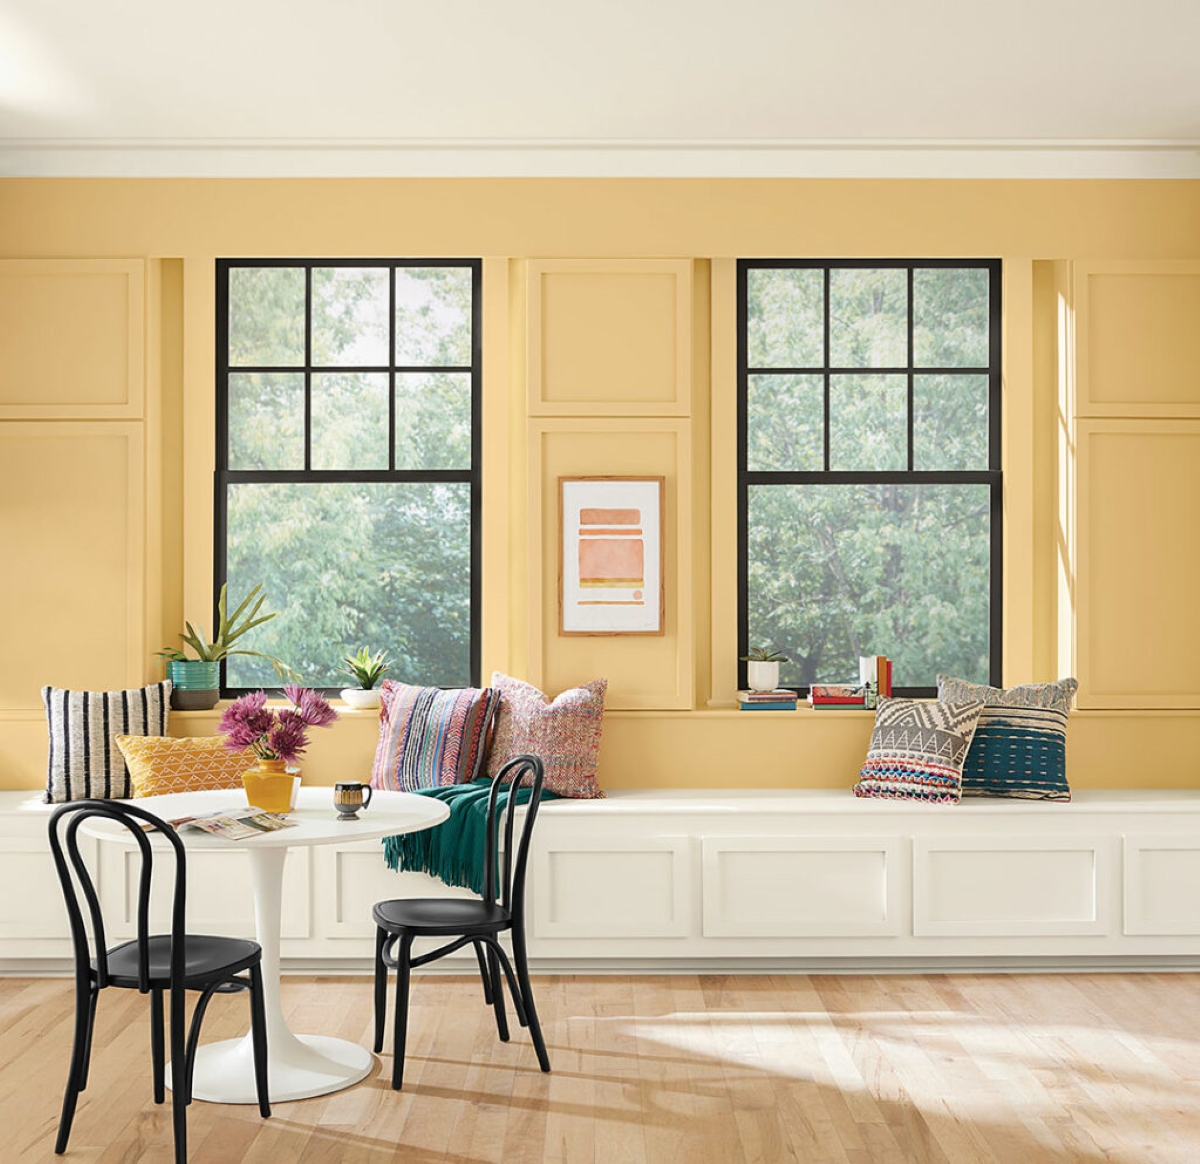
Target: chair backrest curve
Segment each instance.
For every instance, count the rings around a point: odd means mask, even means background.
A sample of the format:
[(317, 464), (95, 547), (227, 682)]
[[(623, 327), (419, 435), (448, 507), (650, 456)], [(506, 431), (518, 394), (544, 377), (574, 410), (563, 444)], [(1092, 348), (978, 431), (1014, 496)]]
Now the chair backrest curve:
[[(86, 979), (94, 963), (97, 988), (108, 985), (110, 977), (104, 919), (94, 880), (80, 849), (78, 833), (84, 822), (92, 817), (113, 821), (129, 831), (141, 854), (135, 922), (135, 937), (138, 947), (138, 989), (144, 993), (149, 990), (149, 910), (155, 858), (148, 834), (161, 833), (174, 852), (174, 882), (172, 900), (170, 986), (182, 990), (184, 974), (184, 942), (186, 899), (186, 860), (183, 846), (171, 825), (143, 808), (119, 801), (87, 800), (67, 803), (55, 811), (49, 822), (49, 843), (67, 909), (78, 976)], [(87, 923), (81, 901), (87, 910)]]
[[(502, 767), (492, 782), (488, 802), (484, 873), (484, 900), (491, 903), (498, 901), (519, 922), (524, 910), (524, 893), (529, 847), (540, 801), (544, 778), (544, 767), (539, 757), (527, 754), (512, 758)], [(498, 888), (495, 879), (497, 865), (496, 854), (498, 800), (502, 787), (508, 785), (507, 801), (503, 811), (504, 840), (503, 865)], [(526, 784), (531, 788), (518, 843), (514, 849), (513, 838), (519, 788)]]

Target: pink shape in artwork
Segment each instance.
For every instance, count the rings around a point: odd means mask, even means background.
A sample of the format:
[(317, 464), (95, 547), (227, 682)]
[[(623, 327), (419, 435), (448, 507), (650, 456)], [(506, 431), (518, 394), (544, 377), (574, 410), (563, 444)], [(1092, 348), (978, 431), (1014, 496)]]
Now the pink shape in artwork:
[(644, 581), (644, 544), (641, 538), (584, 538), (579, 541), (579, 583), (581, 587), (627, 586), (642, 586)]

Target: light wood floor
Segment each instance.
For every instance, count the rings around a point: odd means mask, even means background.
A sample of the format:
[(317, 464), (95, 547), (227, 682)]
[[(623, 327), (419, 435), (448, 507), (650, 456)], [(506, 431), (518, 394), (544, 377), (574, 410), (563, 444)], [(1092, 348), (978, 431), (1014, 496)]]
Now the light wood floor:
[[(253, 1108), (194, 1103), (189, 1113), (192, 1164), (248, 1164), (561, 1162), (568, 1164), (822, 1164), (971, 1164), (975, 1162), (1200, 1163), (1200, 974), (955, 976), (540, 977), (534, 982), (554, 1072), (543, 1077), (524, 1030), (501, 1045), (475, 979), (426, 976), (415, 979), (405, 1089), (394, 1094), (386, 1082), (392, 1058), (362, 1084), (332, 1096), (280, 1105), (265, 1123)], [(50, 1162), (71, 1036), (72, 985), (61, 979), (0, 979), (0, 1163)], [(146, 1001), (132, 992), (108, 990), (101, 998), (91, 1085), (82, 1097), (66, 1161), (93, 1164), (170, 1161), (170, 1109), (151, 1103)], [(286, 978), (283, 1001), (293, 1027), (369, 1043), (370, 984), (367, 978)], [(205, 1021), (206, 1042), (245, 1030), (245, 997), (216, 997)]]

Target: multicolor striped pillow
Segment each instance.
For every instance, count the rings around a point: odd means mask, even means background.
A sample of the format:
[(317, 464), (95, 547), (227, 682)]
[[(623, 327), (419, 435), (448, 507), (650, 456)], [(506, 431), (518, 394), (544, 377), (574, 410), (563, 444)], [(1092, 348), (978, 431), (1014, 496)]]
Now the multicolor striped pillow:
[(502, 697), (489, 764), (489, 776), (494, 777), (508, 760), (523, 754), (534, 754), (543, 761), (545, 776), (544, 787), (564, 797), (583, 798), (603, 798), (604, 794), (597, 782), (597, 771), (607, 680), (602, 678), (563, 692), (550, 703), (540, 689), (497, 672), (492, 676), (492, 684)]
[(47, 802), (56, 803), (88, 798), (129, 798), (134, 791), (116, 736), (165, 736), (172, 683), (168, 680), (141, 688), (107, 692), (66, 690), (48, 686), (41, 690), (47, 716), (49, 735)]
[(1078, 685), (1074, 677), (1051, 683), (1024, 685), (1005, 690), (941, 675), (937, 676), (939, 699), (978, 699), (985, 704), (974, 739), (963, 766), (963, 794), (1066, 801), (1071, 799), (1065, 764), (1065, 729), (1072, 699)]
[(883, 698), (879, 700), (875, 723), (867, 756), (853, 791), (856, 796), (923, 801), (931, 803), (958, 803), (961, 793), (962, 767), (983, 707), (981, 702), (937, 702), (921, 700)]
[(499, 703), (499, 694), (490, 688), (444, 689), (412, 686), (385, 679), (381, 689), (380, 733), (371, 778), (372, 787), (404, 792), (471, 781), (480, 773), (489, 729)]

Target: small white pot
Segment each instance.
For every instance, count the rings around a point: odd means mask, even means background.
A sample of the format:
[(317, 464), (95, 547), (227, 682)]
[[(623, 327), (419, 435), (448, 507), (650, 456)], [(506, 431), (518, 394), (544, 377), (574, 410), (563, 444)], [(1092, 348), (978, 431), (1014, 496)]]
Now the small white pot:
[(780, 664), (777, 662), (747, 661), (747, 680), (750, 690), (757, 692), (765, 692), (774, 691), (779, 685)]
[(341, 698), (350, 707), (360, 709), (368, 709), (380, 707), (381, 693), (379, 689), (348, 688), (341, 691)]

